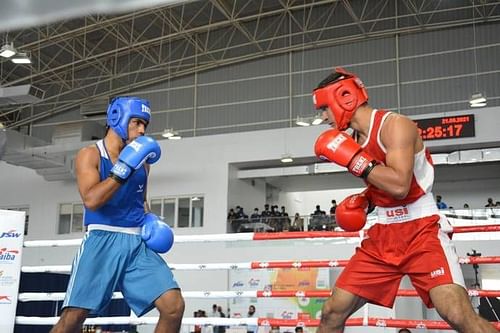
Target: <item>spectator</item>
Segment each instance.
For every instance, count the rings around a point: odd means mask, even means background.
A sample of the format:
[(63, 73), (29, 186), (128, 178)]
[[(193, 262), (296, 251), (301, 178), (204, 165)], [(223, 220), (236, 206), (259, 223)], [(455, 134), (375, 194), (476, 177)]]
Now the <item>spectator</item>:
[(298, 214), (300, 213), (295, 213), (294, 219), (292, 223), (293, 229), (295, 231), (303, 231), (304, 229), (304, 222), (303, 218)]
[(229, 228), (230, 232), (237, 232), (237, 231), (239, 227), (239, 223), (235, 220), (237, 220), (237, 216), (233, 208), (231, 208), (229, 212), (227, 217), (227, 221), (229, 225)]
[(336, 201), (334, 198), (331, 202), (332, 205), (330, 209), (330, 214), (333, 218), (334, 217), (337, 205)]
[(470, 209), (469, 205), (466, 203), (464, 203), (463, 208), (466, 209)]
[(248, 215), (245, 214), (244, 211), (243, 207), (237, 206), (236, 209), (237, 207), (237, 211), (236, 213), (237, 219), (242, 220), (248, 219)]
[[(247, 316), (248, 318), (252, 318), (256, 316), (256, 309), (254, 305), (250, 305), (248, 309), (248, 313)], [(247, 328), (247, 333), (257, 333), (258, 327), (257, 325), (248, 325)]]
[(295, 333), (303, 333), (303, 328), (302, 326), (299, 326), (295, 327)]
[(441, 195), (437, 195), (436, 198), (436, 204), (438, 209), (446, 209), (448, 208), (447, 204), (443, 201), (442, 202), (442, 197)]
[(319, 215), (324, 215), (327, 213), (323, 211), (322, 211), (320, 207), (320, 205), (316, 205), (316, 209), (312, 214), (312, 215), (316, 215), (321, 216)]
[(496, 201), (495, 206), (496, 207), (500, 207), (500, 201)]
[(261, 222), (267, 224), (271, 223), (270, 222), (271, 212), (269, 209), (269, 204), (265, 204), (264, 209), (261, 214)]
[(398, 330), (398, 333), (410, 333), (412, 332), (408, 329), (406, 328), (402, 328)]
[(252, 223), (256, 223), (260, 222), (261, 216), (259, 213), (259, 209), (258, 208), (254, 208), (254, 212), (251, 214), (250, 218)]
[(281, 210), (280, 214), (281, 220), (280, 218), (281, 224), (281, 229), (280, 231), (286, 230), (287, 231), (289, 230), (291, 219), (290, 221), (289, 215), (286, 211), (286, 210), (285, 206), (281, 206)]
[(212, 312), (210, 313), (210, 317), (219, 317), (219, 314), (217, 310), (218, 307), (217, 304), (213, 304), (212, 307)]
[(487, 205), (486, 203), (485, 207), (495, 207), (495, 203), (494, 203), (492, 198), (488, 198), (487, 201)]
[(228, 220), (232, 220), (237, 218), (236, 215), (236, 214), (233, 208), (231, 208), (228, 214), (227, 218)]

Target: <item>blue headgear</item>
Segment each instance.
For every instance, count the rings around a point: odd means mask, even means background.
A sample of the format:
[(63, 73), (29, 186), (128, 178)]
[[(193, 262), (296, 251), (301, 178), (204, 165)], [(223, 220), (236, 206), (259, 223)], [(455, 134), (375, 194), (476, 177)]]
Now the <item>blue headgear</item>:
[(150, 108), (150, 104), (148, 100), (142, 99), (135, 97), (121, 96), (123, 97), (117, 97), (112, 100), (107, 111), (107, 125), (112, 129), (124, 140), (128, 140), (128, 125), (131, 118), (141, 118), (149, 123), (151, 115)]

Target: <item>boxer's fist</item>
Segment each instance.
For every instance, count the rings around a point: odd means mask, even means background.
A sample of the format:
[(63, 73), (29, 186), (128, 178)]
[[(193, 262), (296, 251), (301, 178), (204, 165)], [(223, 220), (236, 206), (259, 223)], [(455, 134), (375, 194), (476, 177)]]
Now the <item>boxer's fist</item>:
[(369, 201), (365, 193), (360, 193), (349, 196), (342, 201), (337, 207), (335, 213), (336, 221), (341, 228), (346, 231), (358, 231), (362, 229), (366, 223), (367, 219), (367, 213), (369, 205)]
[(145, 136), (140, 136), (123, 148), (119, 155), (118, 160), (111, 169), (110, 173), (113, 178), (122, 183), (128, 179), (128, 178), (134, 170), (138, 169), (146, 162), (150, 164), (154, 163), (160, 159), (161, 151), (159, 144), (153, 138)]
[(323, 160), (327, 160), (348, 168), (349, 172), (358, 177), (366, 178), (368, 175), (377, 164), (376, 160), (367, 153), (363, 151), (360, 145), (346, 133), (337, 129), (333, 128), (323, 132), (316, 141), (315, 146), (315, 153), (317, 157)]
[(154, 251), (158, 253), (165, 253), (170, 250), (173, 244), (174, 240), (174, 235), (172, 229), (165, 223), (158, 218), (159, 217), (152, 213), (146, 213), (143, 222), (141, 232), (141, 237), (145, 242), (147, 247)]

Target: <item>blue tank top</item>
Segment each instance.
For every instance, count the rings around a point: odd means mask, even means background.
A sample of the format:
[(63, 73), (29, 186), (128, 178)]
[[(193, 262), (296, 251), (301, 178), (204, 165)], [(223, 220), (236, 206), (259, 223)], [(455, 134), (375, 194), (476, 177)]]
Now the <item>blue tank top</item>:
[[(84, 223), (86, 226), (90, 224), (101, 224), (122, 227), (137, 227), (141, 225), (144, 217), (144, 194), (146, 190), (147, 180), (147, 173), (144, 165), (130, 175), (132, 176), (124, 183), (104, 205), (94, 211), (88, 209), (84, 207)], [(96, 145), (100, 153), (100, 180), (103, 181), (108, 177), (113, 164), (110, 159), (103, 140), (98, 140)]]

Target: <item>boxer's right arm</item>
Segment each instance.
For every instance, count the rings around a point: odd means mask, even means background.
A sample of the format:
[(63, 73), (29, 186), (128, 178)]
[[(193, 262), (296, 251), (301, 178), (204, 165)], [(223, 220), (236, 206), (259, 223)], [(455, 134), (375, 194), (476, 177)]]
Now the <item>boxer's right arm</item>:
[(94, 210), (106, 203), (119, 188), (120, 184), (110, 178), (108, 178), (101, 182), (99, 171), (100, 155), (96, 146), (90, 146), (81, 149), (78, 153), (75, 160), (75, 173), (79, 192), (85, 207), (91, 210)]

